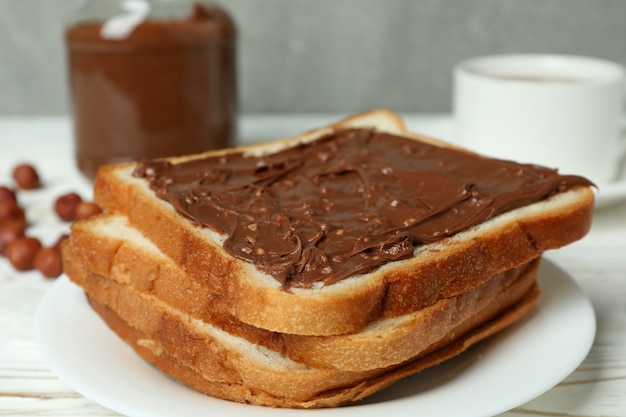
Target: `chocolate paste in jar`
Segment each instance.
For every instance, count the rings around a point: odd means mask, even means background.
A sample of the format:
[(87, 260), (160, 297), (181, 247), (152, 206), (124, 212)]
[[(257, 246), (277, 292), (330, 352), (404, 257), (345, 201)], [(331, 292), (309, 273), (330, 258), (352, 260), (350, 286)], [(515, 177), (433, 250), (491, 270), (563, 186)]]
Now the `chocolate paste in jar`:
[(123, 38), (107, 38), (103, 30), (105, 22), (91, 21), (80, 22), (68, 28), (66, 34), (70, 76), (70, 84), (75, 130), (76, 156), (79, 169), (88, 177), (93, 178), (99, 165), (130, 160), (187, 154), (227, 147), (233, 144), (236, 133), (237, 104), (236, 95), (236, 36), (234, 23), (225, 12), (215, 7), (195, 4), (187, 17), (153, 19), (149, 16)]

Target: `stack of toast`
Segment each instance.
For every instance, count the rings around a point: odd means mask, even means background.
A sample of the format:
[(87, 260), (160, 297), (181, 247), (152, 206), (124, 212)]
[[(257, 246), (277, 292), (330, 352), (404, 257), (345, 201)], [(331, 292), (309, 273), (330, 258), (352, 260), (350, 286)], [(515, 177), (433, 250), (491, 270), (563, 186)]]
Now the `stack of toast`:
[[(259, 244), (262, 234), (243, 242), (256, 248), (252, 255), (235, 251), (239, 230), (257, 231), (265, 214), (239, 216), (250, 208), (269, 215), (268, 230), (279, 233), (274, 223), (302, 224), (295, 214), (273, 216), (281, 207), (260, 197), (252, 203), (238, 198), (236, 209), (219, 205), (214, 225), (196, 203), (210, 198), (233, 199), (247, 174), (234, 179), (234, 163), (255, 165), (254, 175), (265, 175), (268, 167), (259, 163), (273, 158), (271, 167), (280, 167), (280, 181), (312, 181), (300, 173), (314, 170), (306, 162), (278, 161), (286, 149), (297, 155), (322, 140), (342, 155), (346, 153), (330, 140), (333, 135), (379, 137), (385, 140), (409, 140), (420, 145), (450, 150), (476, 166), (494, 161), (440, 141), (408, 132), (399, 116), (384, 109), (356, 115), (290, 139), (201, 154), (101, 167), (94, 185), (95, 200), (106, 213), (75, 223), (64, 247), (64, 268), (70, 279), (83, 288), (92, 307), (138, 354), (165, 373), (205, 394), (233, 401), (275, 407), (311, 408), (334, 407), (361, 400), (403, 378), (457, 355), (526, 315), (540, 294), (536, 278), (542, 252), (566, 245), (586, 235), (591, 223), (594, 196), (589, 182), (581, 177), (559, 175), (553, 170), (506, 162), (507, 169), (531, 171), (531, 191), (515, 192), (515, 196), (481, 198), (481, 183), (452, 190), (464, 198), (443, 208), (433, 206), (432, 201), (452, 201), (442, 174), (415, 173), (414, 181), (430, 177), (444, 191), (435, 200), (419, 197), (421, 206), (408, 210), (401, 226), (388, 227), (394, 245), (381, 244), (340, 256), (331, 251), (353, 238), (352, 248), (380, 237), (379, 228), (357, 239), (353, 236), (354, 220), (363, 211), (342, 213), (349, 230), (323, 223), (328, 247), (295, 229), (277, 239), (299, 242), (299, 260), (286, 266), (285, 255), (276, 255)], [(445, 211), (452, 216), (444, 230), (430, 230), (420, 239), (417, 230)], [(254, 179), (254, 197), (276, 185), (278, 180)], [(176, 182), (158, 171), (192, 164)], [(374, 162), (353, 169), (361, 179)], [(467, 202), (471, 221), (457, 218)], [(199, 170), (208, 158), (222, 167)], [(384, 220), (369, 217), (360, 223), (381, 225)], [(329, 197), (323, 201), (327, 210), (340, 204)], [(504, 171), (482, 176), (490, 183)], [(304, 253), (321, 252), (303, 262)], [(416, 211), (429, 213), (416, 222)], [(444, 166), (443, 159), (432, 162), (432, 166)], [(550, 186), (544, 185), (543, 175), (550, 177)], [(303, 218), (317, 205), (313, 200)], [(400, 164), (383, 169), (400, 171)], [(329, 279), (335, 269), (344, 273)], [(358, 262), (349, 263), (354, 256), (362, 256)], [(291, 189), (285, 196), (298, 197)], [(407, 151), (406, 159), (418, 158)], [(198, 184), (208, 184), (203, 193)], [(401, 204), (393, 197), (393, 208)]]

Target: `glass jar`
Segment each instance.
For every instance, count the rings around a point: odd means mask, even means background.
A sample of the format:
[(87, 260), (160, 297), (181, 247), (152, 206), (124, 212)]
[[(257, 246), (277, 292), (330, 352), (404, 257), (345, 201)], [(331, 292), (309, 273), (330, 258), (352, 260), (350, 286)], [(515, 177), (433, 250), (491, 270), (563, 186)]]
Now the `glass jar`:
[(236, 28), (228, 14), (215, 6), (188, 0), (90, 0), (69, 19), (65, 35), (67, 50), (70, 91), (74, 126), (76, 160), (79, 168), (88, 178), (93, 178), (99, 165), (123, 161), (187, 154), (232, 146), (236, 135), (237, 113), (236, 62)]

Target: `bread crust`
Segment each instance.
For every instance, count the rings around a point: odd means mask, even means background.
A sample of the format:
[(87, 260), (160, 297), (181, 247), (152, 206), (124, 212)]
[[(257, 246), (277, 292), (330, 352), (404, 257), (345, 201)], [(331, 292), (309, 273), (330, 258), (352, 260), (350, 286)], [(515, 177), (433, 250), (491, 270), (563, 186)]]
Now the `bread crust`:
[[(283, 290), (277, 281), (248, 263), (234, 258), (224, 251), (217, 235), (177, 214), (172, 206), (156, 197), (145, 181), (132, 176), (135, 163), (102, 167), (95, 180), (94, 193), (96, 202), (107, 211), (126, 215), (130, 224), (148, 237), (166, 255), (182, 267), (187, 275), (202, 282), (224, 301), (230, 313), (238, 319), (253, 326), (281, 333), (317, 336), (352, 333), (380, 318), (400, 316), (421, 309), (442, 295), (448, 298), (481, 284), (497, 273), (522, 265), (541, 255), (544, 251), (561, 247), (583, 237), (588, 232), (592, 219), (594, 195), (590, 187), (578, 187), (545, 200), (504, 214), (482, 224), (436, 243), (420, 247), (413, 258), (390, 263), (371, 273), (353, 277), (320, 289), (299, 289)], [(335, 129), (347, 127), (372, 127), (442, 146), (452, 146), (441, 141), (408, 132), (397, 114), (383, 110), (376, 110), (348, 118), (335, 124), (308, 132), (295, 138), (208, 153), (213, 155), (241, 150), (253, 154), (274, 151), (300, 142), (312, 140)], [(174, 162), (204, 155), (170, 158)]]

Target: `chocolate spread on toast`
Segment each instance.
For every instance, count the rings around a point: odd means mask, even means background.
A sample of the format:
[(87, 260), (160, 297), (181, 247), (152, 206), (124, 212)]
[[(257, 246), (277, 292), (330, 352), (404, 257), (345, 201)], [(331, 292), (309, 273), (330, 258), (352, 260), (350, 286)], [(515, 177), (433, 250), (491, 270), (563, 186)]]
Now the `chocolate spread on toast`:
[(276, 153), (258, 157), (235, 153), (192, 160), (176, 164), (157, 160), (141, 163), (134, 172), (134, 176), (147, 178), (158, 197), (171, 203), (179, 213), (206, 227), (226, 235), (224, 249), (234, 256), (250, 262), (280, 281), (285, 288), (329, 285), (351, 276), (370, 272), (388, 262), (412, 257), (416, 247), (443, 239), (504, 213), (580, 185), (591, 185), (590, 181), (580, 176), (560, 175), (555, 169), (482, 157), (453, 149), (439, 147), (403, 137), (367, 129), (342, 129), (306, 144), (300, 144)]

